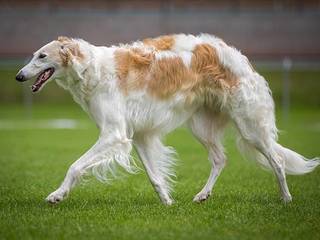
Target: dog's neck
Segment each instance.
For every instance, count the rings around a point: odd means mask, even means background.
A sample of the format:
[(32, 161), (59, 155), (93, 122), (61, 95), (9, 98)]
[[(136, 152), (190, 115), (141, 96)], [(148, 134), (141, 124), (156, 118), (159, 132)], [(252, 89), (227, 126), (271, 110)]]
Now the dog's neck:
[(76, 59), (72, 63), (67, 69), (65, 78), (63, 80), (57, 79), (56, 80), (59, 85), (70, 92), (73, 98), (84, 110), (88, 112), (88, 105), (90, 100), (94, 94), (98, 86), (104, 85), (108, 85), (108, 80), (115, 77), (114, 69), (112, 65), (111, 67), (110, 60), (112, 63), (113, 53), (113, 49), (105, 47), (97, 47), (86, 42), (79, 42), (79, 45), (81, 52), (85, 57), (80, 61)]

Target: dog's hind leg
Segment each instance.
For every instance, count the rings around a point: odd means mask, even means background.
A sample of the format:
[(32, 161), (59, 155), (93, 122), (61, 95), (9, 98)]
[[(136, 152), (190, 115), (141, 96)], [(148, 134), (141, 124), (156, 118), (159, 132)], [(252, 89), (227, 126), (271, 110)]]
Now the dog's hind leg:
[(173, 166), (174, 163), (172, 157), (175, 153), (173, 149), (169, 147), (164, 146), (158, 136), (142, 135), (134, 138), (134, 145), (141, 160), (147, 173), (150, 180), (155, 190), (158, 194), (162, 202), (167, 205), (172, 205), (173, 201), (170, 195), (170, 191), (171, 189), (170, 184), (172, 181), (172, 177), (174, 177)]
[[(243, 138), (242, 140), (243, 146), (250, 150), (255, 156), (256, 160), (266, 167), (272, 169), (278, 181), (282, 198), (286, 202), (291, 202), (292, 198), (287, 185), (285, 171), (285, 162), (281, 155), (277, 151), (277, 144), (275, 140), (267, 134), (262, 133), (265, 132), (263, 127), (255, 126), (250, 129), (250, 138), (246, 133), (249, 129), (246, 127), (245, 129), (238, 125), (239, 131)], [(249, 119), (246, 119), (248, 124)]]
[(194, 198), (194, 202), (201, 202), (207, 199), (211, 195), (212, 189), (217, 179), (224, 167), (226, 162), (226, 158), (224, 153), (224, 149), (221, 140), (223, 134), (223, 130), (227, 122), (227, 118), (220, 113), (216, 113), (203, 109), (202, 109), (195, 113), (189, 121), (188, 125), (192, 132), (195, 137), (205, 146), (208, 152), (208, 158), (212, 165), (210, 174), (206, 184), (203, 188)]
[[(265, 146), (259, 149), (258, 149), (265, 157), (268, 161), (274, 172), (277, 178), (282, 198), (285, 203), (290, 202), (292, 201), (292, 197), (289, 190), (286, 179), (285, 168), (285, 163), (273, 148), (274, 147), (276, 143), (275, 142), (269, 147)], [(260, 143), (257, 147), (256, 145), (257, 148), (260, 147)]]
[[(251, 117), (245, 117), (242, 115), (234, 118), (237, 127), (242, 137), (241, 143), (240, 150), (249, 150), (249, 153), (253, 154), (255, 159), (260, 163), (266, 167), (272, 169), (278, 181), (282, 198), (286, 202), (290, 202), (292, 198), (287, 185), (285, 171), (285, 162), (283, 156), (281, 156), (277, 150), (277, 145), (274, 135), (265, 122), (264, 118), (253, 119), (251, 114)], [(270, 115), (274, 114), (271, 111)]]
[(230, 110), (230, 116), (234, 122), (240, 133), (242, 139), (240, 147), (240, 150), (249, 150), (249, 151), (257, 161), (266, 167), (272, 169), (277, 178), (283, 200), (287, 202), (291, 201), (292, 199), (287, 185), (285, 173), (285, 159), (283, 154), (279, 150), (277, 142), (277, 129), (275, 124), (274, 107), (272, 98), (269, 92), (269, 89), (266, 82), (258, 76), (255, 84), (255, 91), (250, 90), (247, 85), (242, 86), (237, 93), (234, 95)]

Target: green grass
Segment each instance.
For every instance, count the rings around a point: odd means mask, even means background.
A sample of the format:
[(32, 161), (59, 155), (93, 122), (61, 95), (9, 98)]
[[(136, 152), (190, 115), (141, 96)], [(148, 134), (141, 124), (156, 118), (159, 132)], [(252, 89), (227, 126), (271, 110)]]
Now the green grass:
[[(31, 119), (25, 119), (25, 113), (20, 106), (0, 106), (0, 121), (20, 124), (27, 123), (28, 129), (0, 129), (0, 239), (7, 239), (182, 239), (320, 239), (320, 169), (306, 176), (288, 176), (288, 182), (294, 201), (286, 206), (280, 200), (277, 184), (272, 174), (263, 170), (254, 163), (241, 158), (236, 149), (232, 129), (227, 132), (225, 139), (228, 159), (228, 163), (217, 183), (212, 197), (203, 204), (192, 203), (193, 196), (201, 189), (209, 174), (209, 166), (205, 150), (191, 136), (186, 129), (181, 128), (168, 136), (166, 142), (176, 148), (179, 154), (177, 170), (177, 183), (173, 195), (176, 201), (172, 207), (162, 206), (143, 171), (136, 175), (128, 175), (115, 181), (110, 185), (103, 184), (92, 178), (88, 181), (74, 189), (68, 199), (56, 206), (49, 205), (43, 200), (47, 195), (58, 187), (64, 176), (69, 165), (94, 143), (99, 133), (80, 109), (74, 105), (69, 106), (36, 105)], [(319, 155), (320, 109), (294, 109), (288, 121), (279, 121), (279, 127), (284, 130), (280, 138), (281, 143), (309, 157)], [(84, 127), (76, 130), (48, 129), (38, 129), (34, 127), (38, 121), (53, 118), (71, 118), (78, 119)]]

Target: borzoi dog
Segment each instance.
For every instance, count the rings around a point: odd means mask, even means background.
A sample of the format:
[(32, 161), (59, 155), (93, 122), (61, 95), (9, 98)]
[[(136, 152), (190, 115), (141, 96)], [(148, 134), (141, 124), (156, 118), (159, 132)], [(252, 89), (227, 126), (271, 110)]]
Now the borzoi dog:
[(36, 82), (32, 85), (32, 92), (38, 92), (51, 80), (55, 80), (61, 86), (69, 91), (74, 99), (95, 122), (100, 130), (99, 138), (92, 148), (71, 165), (60, 187), (46, 198), (49, 203), (57, 203), (62, 201), (85, 173), (93, 173), (98, 179), (107, 180), (114, 175), (115, 168), (118, 164), (128, 172), (133, 172), (137, 169), (130, 155), (134, 145), (145, 169), (155, 190), (163, 203), (169, 205), (173, 203), (170, 193), (173, 175), (173, 149), (162, 144), (161, 138), (186, 122), (194, 136), (206, 147), (212, 167), (209, 178), (203, 188), (194, 198), (194, 202), (201, 202), (208, 198), (217, 179), (225, 165), (226, 159), (221, 141), (224, 129), (229, 120), (233, 122), (240, 134), (240, 149), (250, 151), (258, 162), (273, 171), (278, 181), (283, 202), (290, 202), (292, 198), (287, 185), (285, 173), (292, 174), (302, 174), (310, 172), (320, 164), (319, 158), (309, 160), (277, 143), (277, 129), (275, 124), (274, 103), (267, 83), (263, 77), (256, 72), (244, 55), (215, 36), (203, 34), (197, 36), (178, 34), (146, 39), (129, 44), (108, 47), (92, 45), (83, 40), (61, 37), (49, 43), (34, 53), (31, 61), (19, 71), (16, 77), (17, 81), (25, 81), (36, 77)]

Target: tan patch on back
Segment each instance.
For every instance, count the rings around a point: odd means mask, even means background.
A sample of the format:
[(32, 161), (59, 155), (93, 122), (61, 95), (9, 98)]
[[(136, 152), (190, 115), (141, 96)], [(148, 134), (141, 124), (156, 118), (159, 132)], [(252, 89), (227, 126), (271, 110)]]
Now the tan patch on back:
[(164, 35), (166, 36), (161, 36), (157, 38), (148, 38), (143, 40), (143, 43), (146, 45), (152, 46), (157, 50), (161, 51), (166, 50), (170, 50), (174, 44), (175, 42), (174, 37), (169, 35)]
[(175, 57), (165, 58), (157, 60), (153, 53), (144, 53), (138, 49), (131, 49), (129, 50), (119, 50), (115, 51), (116, 70), (119, 80), (119, 86), (124, 94), (128, 94), (129, 91), (142, 89), (145, 88), (150, 94), (159, 98), (167, 98), (180, 90), (184, 90), (190, 88), (190, 84), (193, 84), (192, 78), (194, 78), (194, 76), (190, 70), (184, 64), (180, 57)]
[(192, 71), (198, 74), (201, 79), (201, 85), (207, 87), (211, 87), (221, 89), (226, 89), (231, 88), (237, 85), (238, 81), (235, 75), (227, 68), (223, 66), (220, 62), (217, 54), (215, 49), (211, 45), (207, 44), (198, 44), (193, 51), (193, 56), (191, 62), (191, 67)]
[(114, 53), (116, 65), (116, 70), (119, 80), (119, 85), (121, 90), (126, 94), (130, 91), (140, 89), (145, 85), (145, 81), (150, 65), (154, 59), (154, 55), (150, 53), (143, 53), (140, 49), (134, 48), (127, 50), (118, 50)]
[(148, 89), (151, 94), (160, 98), (167, 98), (171, 96), (175, 93), (179, 91), (184, 91), (188, 90), (192, 88), (196, 81), (196, 77), (192, 71), (185, 66), (181, 58), (179, 57), (171, 57), (169, 58), (164, 58), (156, 61), (153, 65), (151, 69), (150, 78), (148, 85)]
[(191, 61), (191, 65), (190, 68), (186, 67), (180, 57), (163, 58), (154, 62), (150, 70), (150, 74), (148, 84), (148, 91), (155, 96), (162, 99), (170, 97), (179, 91), (187, 95), (187, 102), (190, 103), (198, 97), (202, 98), (211, 99), (219, 92), (223, 94), (223, 95), (238, 84), (238, 80), (232, 72), (221, 64), (215, 49), (210, 44), (200, 44), (195, 47)]
[(120, 89), (126, 94), (133, 90), (146, 89), (150, 95), (154, 96), (161, 99), (166, 99), (178, 92), (184, 93), (187, 98), (186, 102), (190, 103), (199, 98), (210, 98), (218, 92), (227, 93), (228, 90), (234, 87), (238, 84), (238, 80), (232, 72), (221, 64), (214, 48), (208, 44), (200, 44), (195, 47), (191, 61), (191, 66), (187, 67), (184, 63), (181, 57), (178, 56), (156, 59), (154, 53), (145, 53), (139, 49), (120, 49), (115, 52), (116, 71), (118, 76)]

